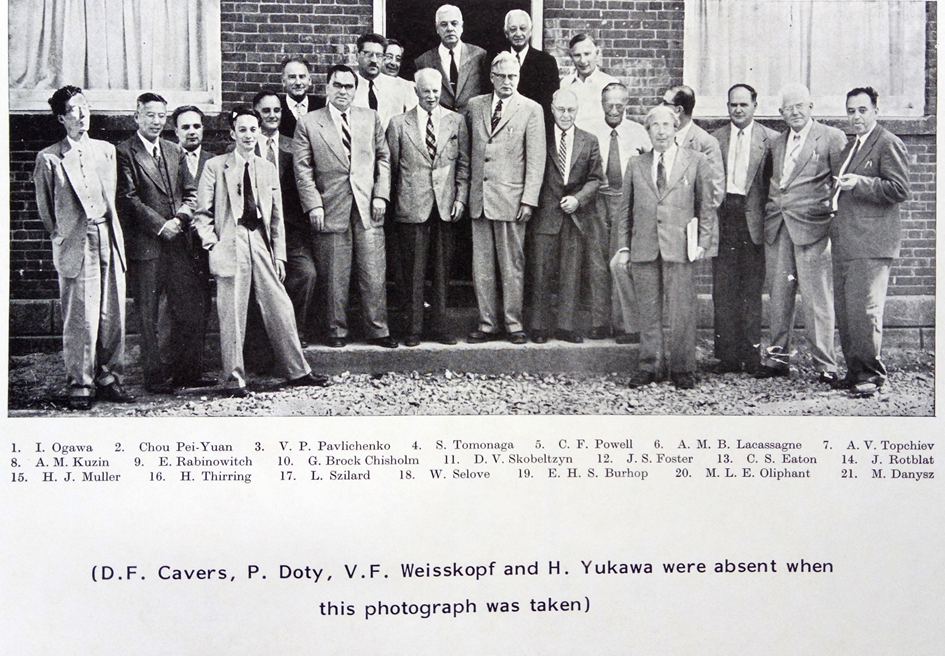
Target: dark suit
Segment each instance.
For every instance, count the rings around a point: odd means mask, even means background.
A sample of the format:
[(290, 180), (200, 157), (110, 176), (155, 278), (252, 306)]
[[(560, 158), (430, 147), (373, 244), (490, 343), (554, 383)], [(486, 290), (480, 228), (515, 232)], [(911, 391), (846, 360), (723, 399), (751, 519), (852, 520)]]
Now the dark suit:
[[(558, 157), (557, 130), (552, 130), (548, 145), (544, 180), (537, 210), (527, 226), (533, 240), (534, 256), (532, 270), (534, 295), (532, 329), (539, 331), (548, 331), (551, 323), (552, 285), (556, 268), (558, 272), (558, 297), (557, 328), (574, 332), (583, 261), (587, 260), (590, 282), (590, 299), (592, 314), (592, 327), (603, 326), (609, 318), (606, 312), (608, 269), (597, 240), (600, 230), (594, 227), (602, 221), (597, 211), (596, 196), (604, 178), (597, 137), (574, 127), (567, 184)], [(573, 214), (566, 214), (560, 207), (561, 199), (572, 195), (580, 204)]]
[[(136, 133), (117, 147), (118, 171), (118, 204), (133, 281), (133, 293), (138, 314), (146, 386), (164, 383), (169, 375), (182, 382), (199, 378), (206, 318), (205, 283), (195, 265), (188, 233), (196, 204), (196, 186), (185, 162), (182, 149), (176, 144), (159, 138), (164, 170), (160, 171), (156, 161), (146, 149)], [(167, 296), (170, 319), (170, 336), (166, 354), (162, 353), (158, 337), (159, 300), (165, 292)], [(167, 221), (175, 217), (180, 219), (182, 232), (170, 241), (159, 235)]]
[[(901, 139), (877, 124), (843, 172), (863, 176), (852, 190), (840, 192), (837, 201), (837, 212), (830, 229), (833, 252), (833, 272), (836, 312), (841, 344), (848, 368), (847, 377), (855, 383), (870, 382), (882, 385), (886, 378), (886, 369), (880, 358), (882, 339), (883, 315), (890, 267), (893, 259), (899, 256), (900, 234), (899, 204), (909, 198), (908, 154)], [(833, 173), (838, 176), (856, 141), (850, 143), (835, 161)]]
[[(749, 152), (743, 194), (727, 193), (719, 211), (719, 255), (713, 262), (713, 293), (715, 338), (714, 343), (715, 356), (724, 368), (737, 369), (743, 364), (751, 371), (758, 367), (758, 351), (761, 341), (762, 291), (765, 278), (765, 265), (763, 232), (764, 212), (771, 174), (771, 148), (777, 136), (776, 132), (754, 121), (751, 127), (751, 141), (742, 145)], [(726, 187), (732, 174), (728, 166), (730, 151), (736, 148), (738, 130), (731, 122), (712, 134), (719, 142), (726, 174)]]
[(820, 372), (837, 372), (834, 344), (835, 321), (829, 231), (833, 187), (831, 165), (846, 144), (846, 137), (842, 131), (814, 121), (787, 179), (782, 180), (788, 141), (795, 136), (791, 128), (777, 137), (772, 148), (772, 175), (764, 225), (767, 269), (773, 277), (771, 283), (770, 325), (771, 341), (763, 365), (782, 370), (789, 365), (797, 291), (801, 292), (807, 333), (816, 369)]
[[(554, 124), (550, 108), (553, 95), (559, 88), (560, 82), (560, 77), (556, 59), (552, 55), (529, 46), (525, 57), (521, 64), (519, 83), (517, 89), (518, 93), (538, 103), (543, 109), (546, 130), (550, 133)], [(512, 55), (517, 54), (512, 50)]]
[(427, 112), (419, 107), (393, 118), (387, 132), (396, 195), (394, 215), (411, 283), (408, 310), (408, 335), (419, 337), (423, 330), (424, 288), (428, 258), (432, 261), (433, 275), (431, 309), (433, 332), (439, 336), (447, 336), (446, 309), (448, 275), (452, 251), (452, 222), (451, 213), (454, 202), (467, 203), (469, 188), (469, 136), (464, 120), (457, 114), (442, 110), (435, 138), (435, 157), (431, 158), (425, 140)]
[(325, 229), (315, 234), (315, 260), (319, 277), (326, 285), (329, 333), (332, 338), (346, 338), (348, 334), (348, 297), (353, 258), (357, 263), (355, 270), (368, 337), (374, 339), (389, 336), (385, 283), (386, 262), (383, 220), (374, 223), (371, 208), (373, 199), (390, 200), (390, 173), (389, 150), (379, 116), (374, 110), (351, 106), (347, 111), (351, 135), (351, 161), (343, 145), (330, 110), (326, 107), (306, 115), (298, 124), (293, 145), (295, 175), (303, 212), (324, 208)]
[[(59, 277), (61, 307), (63, 323), (63, 355), (71, 396), (90, 397), (95, 385), (105, 386), (117, 381), (123, 369), (125, 313), (125, 275), (126, 263), (122, 232), (115, 206), (116, 180), (116, 156), (114, 146), (106, 142), (85, 138), (86, 147), (81, 156), (67, 138), (42, 150), (37, 155), (33, 177), (39, 216), (51, 239), (54, 265)], [(101, 192), (96, 200), (81, 191), (87, 187), (83, 172), (93, 172), (89, 187), (98, 186)]]
[[(294, 136), (297, 120), (294, 114), (289, 108), (285, 94), (279, 94), (282, 111), (281, 120), (279, 132), (291, 140)], [(325, 98), (315, 95), (308, 95), (308, 113), (324, 107), (326, 103)]]
[(678, 148), (662, 195), (657, 191), (652, 172), (654, 157), (659, 155), (652, 151), (630, 159), (623, 183), (629, 215), (619, 217), (617, 241), (619, 248), (629, 248), (632, 272), (638, 307), (641, 333), (640, 370), (659, 375), (664, 364), (664, 346), (663, 325), (668, 322), (669, 330), (666, 342), (670, 350), (669, 373), (674, 374), (693, 373), (696, 368), (695, 338), (697, 300), (695, 278), (695, 263), (689, 261), (687, 254), (686, 226), (693, 217), (698, 217), (698, 244), (706, 250), (706, 257), (715, 257), (718, 231), (714, 199), (713, 172), (705, 156), (697, 151)]
[(470, 99), (485, 92), (490, 86), (489, 79), (490, 61), (485, 50), (475, 45), (464, 43), (465, 47), (461, 64), (457, 68), (457, 89), (455, 94), (450, 84), (449, 70), (443, 67), (439, 52), (438, 47), (424, 53), (416, 59), (415, 64), (417, 70), (424, 68), (434, 68), (441, 72), (443, 80), (440, 104), (449, 109), (461, 113), (466, 107)]

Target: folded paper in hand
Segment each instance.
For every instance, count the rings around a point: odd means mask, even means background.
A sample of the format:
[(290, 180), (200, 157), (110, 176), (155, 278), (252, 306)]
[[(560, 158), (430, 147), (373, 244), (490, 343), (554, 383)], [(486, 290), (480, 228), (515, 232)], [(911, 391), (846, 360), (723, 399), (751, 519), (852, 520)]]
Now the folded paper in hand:
[(698, 217), (693, 217), (688, 223), (686, 228), (687, 242), (687, 252), (688, 260), (691, 262), (697, 260), (697, 250), (699, 246), (699, 228)]

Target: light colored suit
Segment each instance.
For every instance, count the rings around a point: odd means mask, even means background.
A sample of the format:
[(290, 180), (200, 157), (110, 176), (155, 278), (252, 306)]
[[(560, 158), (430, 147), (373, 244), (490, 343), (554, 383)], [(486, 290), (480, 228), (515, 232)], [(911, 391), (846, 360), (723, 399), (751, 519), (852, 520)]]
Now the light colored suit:
[(243, 211), (245, 191), (243, 185), (245, 167), (234, 151), (211, 159), (206, 165), (199, 182), (197, 208), (194, 222), (204, 248), (209, 250), (209, 267), (217, 282), (217, 301), (224, 372), (227, 384), (242, 387), (246, 385), (243, 361), (243, 346), (250, 289), (254, 291), (273, 350), (286, 378), (294, 379), (311, 372), (301, 350), (291, 302), (277, 275), (275, 261), (286, 261), (281, 191), (275, 167), (261, 157), (254, 156), (254, 194), (262, 225), (252, 232), (238, 223)]
[(327, 287), (328, 329), (331, 337), (347, 338), (348, 295), (352, 269), (352, 253), (357, 260), (357, 279), (368, 336), (373, 339), (388, 336), (385, 282), (386, 262), (383, 222), (372, 222), (371, 199), (379, 198), (388, 201), (390, 197), (390, 154), (382, 125), (376, 111), (358, 107), (348, 108), (352, 152), (350, 162), (328, 107), (306, 114), (298, 123), (293, 146), (295, 175), (303, 212), (323, 207), (325, 215), (325, 229), (315, 234), (315, 258), (318, 276)]
[(464, 120), (457, 114), (444, 109), (440, 113), (435, 139), (435, 157), (431, 158), (426, 143), (427, 112), (418, 107), (392, 119), (387, 134), (395, 183), (395, 219), (405, 257), (404, 262), (410, 274), (411, 291), (409, 301), (408, 334), (421, 336), (423, 324), (423, 290), (428, 257), (432, 257), (434, 269), (432, 309), (433, 331), (444, 336), (446, 329), (446, 296), (452, 245), (451, 213), (454, 202), (468, 203), (469, 188), (469, 136)]
[[(714, 347), (715, 355), (725, 368), (736, 369), (744, 364), (750, 372), (758, 367), (758, 351), (761, 341), (762, 290), (765, 278), (765, 264), (763, 238), (765, 207), (771, 175), (771, 150), (778, 134), (755, 121), (751, 125), (750, 143), (742, 144), (748, 151), (748, 164), (745, 177), (745, 194), (727, 194), (719, 210), (719, 255), (713, 262)], [(712, 134), (719, 142), (726, 176), (725, 185), (732, 174), (728, 166), (730, 152), (738, 138), (738, 129), (730, 122)]]
[(710, 168), (713, 191), (713, 200), (716, 209), (721, 205), (725, 194), (725, 174), (721, 150), (718, 140), (702, 128), (693, 122), (685, 138), (677, 142), (678, 147), (697, 151), (705, 155)]
[(523, 331), (522, 319), (525, 223), (514, 221), (521, 204), (537, 207), (545, 166), (546, 138), (541, 107), (533, 101), (515, 93), (503, 101), (503, 110), (495, 131), (491, 128), (493, 94), (484, 95), (471, 99), (464, 114), (472, 143), (469, 209), (472, 220), (473, 242), (473, 275), (480, 315), (479, 329), (486, 333), (497, 333), (500, 329), (496, 311), (497, 297), (496, 259), (502, 281), (505, 328), (509, 333)]
[(483, 49), (472, 44), (464, 43), (464, 49), (463, 60), (457, 68), (457, 89), (455, 95), (450, 84), (449, 70), (444, 68), (440, 57), (438, 47), (429, 50), (416, 59), (415, 64), (417, 70), (424, 68), (436, 68), (442, 75), (443, 82), (440, 98), (440, 104), (449, 110), (461, 112), (465, 109), (472, 98), (482, 93), (488, 88), (490, 62), (487, 52)]
[(787, 180), (781, 180), (788, 140), (794, 137), (790, 128), (775, 140), (772, 150), (772, 172), (764, 227), (767, 267), (771, 280), (770, 344), (762, 365), (782, 370), (789, 365), (797, 292), (801, 293), (808, 339), (816, 369), (820, 372), (837, 372), (834, 344), (835, 319), (830, 241), (828, 234), (831, 217), (831, 199), (833, 191), (831, 164), (846, 144), (845, 134), (838, 129), (814, 122)]
[[(883, 316), (890, 267), (893, 259), (899, 256), (901, 231), (898, 205), (909, 198), (910, 188), (907, 151), (901, 140), (877, 123), (844, 172), (863, 176), (852, 190), (839, 192), (837, 212), (830, 229), (833, 252), (833, 272), (836, 309), (841, 345), (848, 368), (847, 377), (857, 383), (869, 381), (881, 385), (886, 381), (886, 368), (880, 358), (882, 342)], [(852, 141), (834, 161), (833, 174), (838, 176), (854, 145)]]
[(706, 257), (715, 257), (718, 231), (714, 194), (713, 171), (706, 157), (697, 151), (678, 148), (672, 170), (667, 172), (666, 186), (662, 194), (657, 191), (652, 172), (656, 153), (652, 151), (630, 159), (623, 184), (629, 214), (618, 218), (617, 231), (618, 247), (629, 249), (641, 331), (640, 369), (659, 375), (664, 365), (664, 339), (662, 327), (668, 321), (669, 329), (667, 340), (670, 351), (669, 372), (673, 374), (692, 373), (696, 368), (695, 343), (696, 307), (695, 263), (687, 259), (686, 225), (694, 216), (699, 219), (698, 244), (706, 250)]
[[(83, 153), (82, 160), (91, 159), (91, 169), (101, 183), (104, 199), (93, 204), (87, 193), (79, 155), (67, 138), (44, 149), (37, 154), (33, 177), (39, 215), (52, 240), (53, 261), (59, 276), (61, 308), (63, 319), (63, 353), (71, 395), (90, 396), (95, 384), (104, 386), (116, 381), (123, 370), (125, 312), (125, 275), (126, 265), (123, 237), (115, 206), (117, 171), (115, 147), (107, 142), (86, 138), (87, 151)], [(94, 216), (98, 207), (104, 208), (104, 216)], [(91, 219), (104, 221), (92, 224)]]

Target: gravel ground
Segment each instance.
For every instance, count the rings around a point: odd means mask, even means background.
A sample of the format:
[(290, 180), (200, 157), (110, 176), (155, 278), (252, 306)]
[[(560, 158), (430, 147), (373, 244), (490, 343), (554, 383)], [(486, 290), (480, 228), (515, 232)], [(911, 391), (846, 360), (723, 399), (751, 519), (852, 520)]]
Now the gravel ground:
[[(814, 382), (814, 374), (803, 351), (791, 378), (756, 380), (745, 374), (713, 375), (707, 362), (696, 390), (678, 391), (669, 381), (634, 390), (627, 388), (628, 372), (605, 374), (528, 374), (488, 375), (447, 371), (434, 373), (344, 374), (333, 377), (330, 388), (279, 389), (280, 380), (256, 377), (250, 380), (251, 397), (243, 399), (224, 398), (220, 389), (186, 390), (172, 396), (145, 395), (140, 383), (140, 372), (131, 371), (125, 386), (140, 399), (131, 405), (96, 403), (89, 412), (71, 411), (62, 395), (65, 379), (60, 354), (36, 354), (10, 358), (9, 387), (9, 415), (14, 417), (43, 416), (293, 416), (529, 414), (879, 416), (934, 416), (934, 354), (928, 350), (890, 349), (883, 354), (891, 373), (886, 387), (873, 398), (857, 399)], [(136, 353), (130, 353), (129, 361), (137, 362)], [(712, 345), (700, 344), (701, 353)]]

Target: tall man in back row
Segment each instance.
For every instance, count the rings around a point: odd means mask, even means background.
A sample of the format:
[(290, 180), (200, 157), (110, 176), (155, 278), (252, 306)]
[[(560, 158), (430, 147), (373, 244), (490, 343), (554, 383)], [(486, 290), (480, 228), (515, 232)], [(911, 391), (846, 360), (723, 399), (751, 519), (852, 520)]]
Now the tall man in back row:
[[(469, 210), (472, 221), (473, 253), (473, 277), (479, 311), (479, 326), (467, 338), (468, 343), (480, 343), (496, 338), (504, 326), (513, 345), (527, 342), (522, 319), (524, 280), (524, 242), (526, 224), (538, 202), (545, 166), (545, 132), (541, 106), (517, 93), (519, 63), (512, 54), (503, 51), (493, 59), (491, 74), (494, 93), (473, 98), (464, 113), (472, 144)], [(504, 310), (501, 323), (499, 317), (499, 302)], [(497, 296), (501, 283), (502, 297)]]
[(480, 47), (462, 42), (461, 37), (463, 33), (463, 17), (459, 8), (452, 5), (442, 5), (436, 12), (436, 30), (441, 42), (439, 46), (422, 54), (415, 62), (416, 69), (435, 68), (443, 75), (443, 87), (440, 102), (446, 108), (461, 113), (472, 98), (485, 92), (488, 87), (489, 64), (487, 52)]
[(520, 63), (520, 79), (517, 91), (522, 95), (538, 103), (543, 109), (546, 129), (550, 130), (553, 123), (551, 111), (551, 102), (553, 94), (559, 89), (560, 78), (556, 59), (551, 55), (530, 45), (533, 29), (532, 20), (528, 13), (519, 9), (513, 9), (506, 14), (504, 25), (504, 33), (511, 47), (510, 51)]
[(756, 377), (764, 378), (790, 375), (791, 340), (794, 324), (796, 296), (799, 291), (804, 305), (806, 331), (819, 382), (832, 384), (838, 379), (834, 343), (835, 320), (829, 228), (832, 215), (831, 201), (834, 191), (830, 162), (836, 161), (846, 142), (845, 134), (838, 129), (813, 121), (811, 115), (813, 105), (808, 88), (793, 83), (782, 90), (780, 112), (789, 128), (776, 139), (772, 151), (772, 171), (764, 228), (767, 268), (771, 276), (770, 327), (771, 341)]

